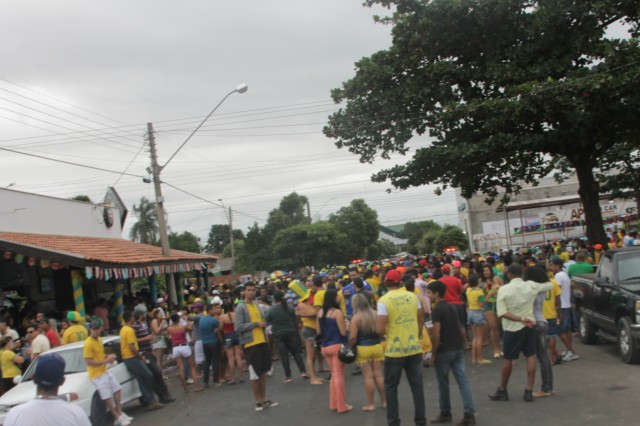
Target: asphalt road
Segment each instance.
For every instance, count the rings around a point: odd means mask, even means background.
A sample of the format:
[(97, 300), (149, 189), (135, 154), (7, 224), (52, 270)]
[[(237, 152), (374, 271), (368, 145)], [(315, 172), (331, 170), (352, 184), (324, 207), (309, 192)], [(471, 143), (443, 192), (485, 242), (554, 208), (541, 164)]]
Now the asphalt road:
[[(501, 424), (506, 425), (548, 426), (555, 425), (613, 425), (632, 424), (638, 421), (640, 386), (640, 365), (626, 365), (620, 361), (612, 344), (586, 346), (576, 343), (576, 348), (581, 359), (554, 367), (556, 396), (534, 400), (533, 404), (522, 401), (525, 378), (525, 364), (522, 360), (515, 366), (508, 390), (512, 399), (508, 402), (492, 402), (486, 396), (495, 390), (499, 380), (501, 359), (489, 365), (471, 366), (467, 352), (467, 372), (472, 388), (479, 425)], [(355, 409), (349, 414), (339, 414), (329, 411), (328, 404), (329, 392), (328, 385), (310, 386), (306, 380), (296, 378), (292, 384), (284, 384), (282, 368), (277, 361), (273, 377), (268, 382), (268, 398), (279, 402), (279, 406), (262, 412), (255, 412), (249, 383), (207, 389), (201, 393), (183, 394), (176, 377), (170, 377), (169, 385), (177, 401), (153, 412), (146, 412), (133, 402), (127, 408), (128, 414), (135, 417), (132, 425), (148, 426), (173, 425), (178, 426), (220, 424), (227, 426), (252, 424), (310, 426), (320, 425), (379, 426), (386, 425), (385, 411), (379, 408), (370, 413), (361, 412), (361, 408), (365, 401), (362, 376), (350, 376), (354, 366), (347, 366), (347, 400)], [(433, 368), (423, 370), (428, 419), (438, 414), (438, 397), (437, 384)], [(413, 408), (410, 391), (404, 378), (400, 390), (400, 407), (403, 424), (413, 424)], [(454, 380), (451, 376), (453, 413), (455, 423), (462, 417), (462, 405)], [(539, 373), (536, 379), (536, 390), (540, 386)]]

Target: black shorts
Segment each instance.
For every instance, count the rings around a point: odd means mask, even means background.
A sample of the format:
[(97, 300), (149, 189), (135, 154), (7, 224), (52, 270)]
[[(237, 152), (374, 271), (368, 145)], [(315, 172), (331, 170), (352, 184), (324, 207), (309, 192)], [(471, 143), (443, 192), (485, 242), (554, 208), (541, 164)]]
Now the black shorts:
[(244, 349), (244, 353), (245, 359), (250, 370), (250, 380), (257, 380), (264, 374), (270, 371), (272, 365), (271, 352), (267, 343), (261, 343), (254, 346), (246, 347)]
[(511, 360), (517, 360), (521, 351), (525, 357), (530, 357), (536, 355), (536, 337), (534, 328), (525, 327), (517, 332), (504, 331), (503, 336), (504, 359)]

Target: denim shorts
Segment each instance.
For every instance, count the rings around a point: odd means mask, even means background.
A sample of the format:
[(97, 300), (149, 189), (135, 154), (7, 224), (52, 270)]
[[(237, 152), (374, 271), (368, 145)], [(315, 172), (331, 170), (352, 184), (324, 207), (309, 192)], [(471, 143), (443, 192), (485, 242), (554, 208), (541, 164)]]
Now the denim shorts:
[(224, 347), (227, 348), (240, 345), (239, 337), (237, 333), (238, 332), (231, 332), (229, 333), (225, 333), (224, 336)]
[(314, 328), (304, 326), (302, 330), (302, 337), (304, 341), (312, 341), (314, 340), (317, 333), (316, 329)]
[(561, 318), (558, 333), (563, 334), (572, 331), (572, 312), (571, 308), (561, 308)]
[(549, 328), (548, 333), (548, 337), (554, 337), (558, 336), (559, 332), (559, 327), (558, 322), (556, 318), (552, 319), (547, 320)]
[(503, 343), (504, 359), (509, 360), (517, 360), (519, 355), (521, 352), (526, 358), (536, 355), (536, 338), (535, 331), (533, 328), (525, 327), (516, 332), (503, 331)]
[(486, 323), (483, 310), (480, 309), (476, 310), (470, 310), (472, 309), (468, 310), (468, 316), (467, 321), (468, 325), (475, 326), (477, 326), (482, 325)]

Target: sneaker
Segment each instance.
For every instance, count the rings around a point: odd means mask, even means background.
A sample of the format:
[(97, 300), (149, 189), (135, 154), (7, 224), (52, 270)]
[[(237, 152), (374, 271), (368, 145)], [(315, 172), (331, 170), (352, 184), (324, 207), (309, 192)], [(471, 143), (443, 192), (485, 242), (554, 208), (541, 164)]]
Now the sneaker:
[(569, 362), (578, 358), (574, 358), (574, 356), (576, 357), (578, 356), (574, 354), (570, 351), (568, 351), (562, 355), (562, 361), (567, 362)]
[(571, 360), (571, 361), (578, 360), (580, 358), (577, 354), (573, 353), (570, 354)]
[(524, 401), (529, 402), (533, 402), (534, 398), (533, 397), (532, 390), (525, 389), (523, 397)]
[(133, 420), (133, 417), (132, 417), (128, 415), (123, 411), (121, 413), (121, 417), (123, 420), (125, 419), (130, 422)]
[(496, 391), (494, 394), (490, 394), (489, 397), (492, 401), (508, 401), (509, 397), (507, 391), (499, 388), (498, 387)]
[(114, 426), (127, 426), (131, 424), (131, 420), (130, 420), (122, 415), (119, 418), (114, 421)]
[(257, 412), (263, 411), (264, 408), (262, 403), (257, 403), (254, 410)]
[(273, 408), (278, 406), (279, 405), (278, 402), (269, 400), (267, 400), (261, 404), (265, 407), (263, 408)]
[(192, 378), (190, 378), (186, 380), (186, 383), (189, 384), (193, 384), (194, 382)]
[(115, 420), (114, 421), (113, 425), (116, 426), (123, 426), (122, 420), (119, 418)]
[(465, 413), (463, 419), (456, 425), (459, 426), (476, 425), (476, 421), (475, 414), (471, 414)]
[(440, 412), (440, 414), (436, 417), (431, 419), (431, 423), (438, 424), (446, 423), (450, 423), (452, 421), (452, 417), (451, 413), (444, 413)]
[(218, 388), (222, 386), (222, 383), (220, 382), (214, 382), (213, 385), (214, 388)]

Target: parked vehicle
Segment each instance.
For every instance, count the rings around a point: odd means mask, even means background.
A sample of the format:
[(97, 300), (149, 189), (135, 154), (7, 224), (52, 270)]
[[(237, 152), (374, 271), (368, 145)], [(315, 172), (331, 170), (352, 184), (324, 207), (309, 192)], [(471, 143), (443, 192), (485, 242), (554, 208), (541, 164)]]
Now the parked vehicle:
[[(65, 382), (59, 389), (59, 394), (69, 394), (74, 396), (70, 403), (80, 406), (90, 418), (93, 426), (101, 426), (112, 423), (113, 419), (88, 376), (83, 355), (83, 341), (54, 348), (44, 353), (57, 353), (66, 361), (65, 374)], [(119, 336), (109, 336), (102, 339), (106, 354), (116, 354), (117, 359), (115, 363), (108, 367), (110, 372), (116, 377), (122, 387), (121, 396), (122, 405), (139, 397), (141, 394), (136, 380), (128, 371), (121, 358)], [(37, 358), (27, 369), (25, 374), (14, 379), (16, 386), (0, 397), (0, 425), (3, 424), (8, 411), (13, 407), (26, 402), (36, 397), (36, 385), (33, 381), (33, 376), (38, 360)]]
[(595, 344), (598, 337), (617, 343), (620, 357), (626, 363), (640, 363), (640, 247), (606, 250), (601, 257), (596, 273), (577, 276), (572, 278), (573, 295), (576, 308), (580, 316), (580, 333), (581, 341), (585, 344)]

